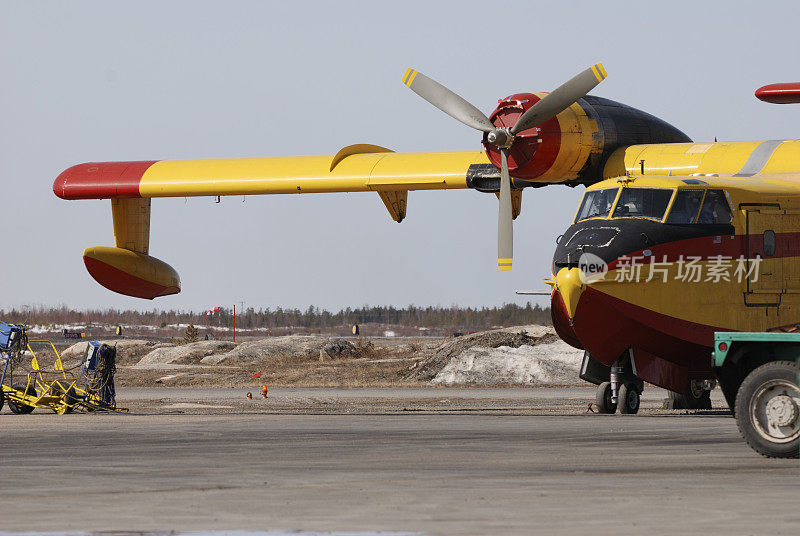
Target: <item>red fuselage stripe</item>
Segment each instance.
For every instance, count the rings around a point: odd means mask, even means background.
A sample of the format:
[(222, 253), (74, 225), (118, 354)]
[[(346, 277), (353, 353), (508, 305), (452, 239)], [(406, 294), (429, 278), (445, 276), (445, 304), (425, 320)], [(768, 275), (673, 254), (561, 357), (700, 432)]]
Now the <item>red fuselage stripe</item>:
[(637, 370), (641, 379), (680, 393), (686, 385), (674, 378), (697, 377), (711, 377), (711, 367), (710, 352), (715, 331), (728, 331), (721, 328), (699, 324), (664, 315), (597, 291), (588, 287), (581, 296), (573, 323), (569, 321), (559, 293), (555, 292), (552, 298), (552, 311), (554, 327), (561, 338), (573, 346), (587, 350), (595, 359), (608, 366), (612, 365), (628, 348), (633, 348), (635, 352), (647, 352), (647, 370)]
[[(652, 253), (644, 260), (645, 264), (650, 262), (650, 256), (654, 257), (656, 262), (663, 262), (666, 255), (666, 262), (675, 262), (681, 260), (686, 260), (692, 257), (698, 257), (702, 260), (712, 260), (718, 256), (728, 257), (735, 259), (748, 254), (746, 239), (746, 235), (720, 235), (718, 243), (714, 243), (714, 237), (700, 237), (663, 243), (629, 253), (627, 257), (643, 257), (644, 250), (648, 250)], [(774, 254), (769, 256), (763, 255), (763, 235), (750, 235), (749, 254), (751, 258), (755, 258), (756, 254), (761, 254), (764, 259), (773, 259), (800, 256), (800, 232), (776, 233), (775, 250)], [(609, 262), (609, 270), (617, 267), (619, 259)], [(637, 259), (638, 264), (642, 264), (642, 259)]]

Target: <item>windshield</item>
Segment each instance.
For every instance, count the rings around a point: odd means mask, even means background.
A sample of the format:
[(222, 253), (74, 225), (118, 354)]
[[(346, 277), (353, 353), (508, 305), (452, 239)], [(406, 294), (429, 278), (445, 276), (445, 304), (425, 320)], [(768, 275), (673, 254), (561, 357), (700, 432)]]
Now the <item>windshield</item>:
[(722, 190), (709, 190), (706, 194), (697, 223), (704, 224), (729, 224), (732, 219), (732, 213)]
[(575, 222), (594, 217), (607, 217), (620, 188), (612, 188), (602, 190), (588, 191), (585, 195), (578, 212)]
[(703, 198), (704, 190), (678, 190), (676, 197), (666, 223), (677, 224), (690, 224), (695, 222), (699, 211), (701, 202)]
[(661, 220), (665, 213), (673, 192), (671, 189), (635, 188), (628, 187), (623, 189), (613, 214), (613, 217), (636, 217)]

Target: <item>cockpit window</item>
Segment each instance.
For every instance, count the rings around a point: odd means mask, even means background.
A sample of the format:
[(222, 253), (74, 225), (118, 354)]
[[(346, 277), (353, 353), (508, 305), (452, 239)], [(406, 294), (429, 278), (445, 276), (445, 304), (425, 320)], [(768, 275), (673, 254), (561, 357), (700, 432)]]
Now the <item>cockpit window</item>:
[(670, 212), (665, 223), (676, 224), (691, 224), (695, 223), (700, 207), (703, 198), (704, 190), (678, 190)]
[(586, 192), (578, 212), (576, 222), (589, 218), (598, 217), (606, 217), (609, 213), (620, 188), (612, 188)]
[(668, 205), (673, 193), (672, 189), (638, 188), (629, 188), (623, 189), (613, 214), (613, 217), (636, 217), (661, 220), (665, 213)]
[(707, 190), (702, 207), (699, 214), (698, 223), (703, 224), (729, 224), (732, 220), (732, 213), (722, 190)]

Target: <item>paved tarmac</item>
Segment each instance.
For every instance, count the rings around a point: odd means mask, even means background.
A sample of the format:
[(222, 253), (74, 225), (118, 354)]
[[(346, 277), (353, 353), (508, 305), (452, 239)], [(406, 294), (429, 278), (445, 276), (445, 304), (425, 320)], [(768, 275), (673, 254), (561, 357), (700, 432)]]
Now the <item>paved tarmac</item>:
[[(0, 531), (168, 530), (388, 531), (430, 534), (665, 534), (799, 534), (800, 469), (797, 460), (768, 460), (754, 453), (740, 438), (732, 417), (717, 413), (611, 416), (582, 413), (583, 399), (573, 407), (555, 404), (556, 414), (439, 413), (430, 408), (423, 413), (382, 415), (241, 413), (150, 415), (55, 415), (43, 412), (19, 416), (2, 411)], [(159, 395), (169, 401), (206, 400), (201, 390), (182, 393), (160, 390), (158, 394), (128, 393), (129, 399)], [(526, 396), (546, 408), (555, 390), (525, 389)], [(329, 389), (310, 392), (318, 398), (333, 397)], [(458, 390), (480, 400), (480, 390)], [(224, 400), (220, 393), (207, 392), (213, 400)], [(560, 394), (570, 400), (575, 392), (567, 390)]]
[[(119, 395), (118, 402), (138, 413), (193, 413), (197, 414), (220, 413), (349, 414), (460, 413), (509, 415), (578, 414), (586, 412), (589, 404), (595, 400), (595, 387), (501, 388), (448, 388), (430, 387), (396, 388), (269, 388), (268, 399), (261, 398), (261, 386), (255, 385), (247, 388), (125, 388)], [(660, 408), (668, 392), (658, 388), (647, 387), (642, 398), (641, 413), (666, 414)], [(718, 389), (711, 394), (715, 411), (727, 411), (727, 407)], [(249, 389), (254, 397), (249, 400), (244, 397)]]

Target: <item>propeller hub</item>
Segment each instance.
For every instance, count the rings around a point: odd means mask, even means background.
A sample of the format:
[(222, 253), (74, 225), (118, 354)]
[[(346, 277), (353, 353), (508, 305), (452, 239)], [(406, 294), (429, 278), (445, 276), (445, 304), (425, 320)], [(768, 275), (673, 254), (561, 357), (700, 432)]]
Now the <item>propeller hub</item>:
[(513, 143), (515, 138), (508, 127), (502, 127), (487, 134), (487, 141), (499, 148), (509, 148)]

